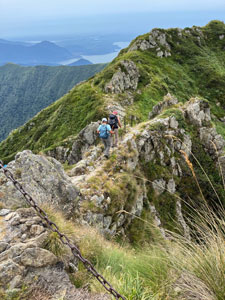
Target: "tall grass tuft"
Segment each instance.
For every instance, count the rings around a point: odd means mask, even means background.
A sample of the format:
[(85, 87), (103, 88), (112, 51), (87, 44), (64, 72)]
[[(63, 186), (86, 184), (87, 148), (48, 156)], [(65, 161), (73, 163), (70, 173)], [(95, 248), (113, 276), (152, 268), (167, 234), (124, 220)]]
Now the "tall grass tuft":
[(176, 237), (176, 244), (179, 250), (180, 255), (178, 260), (173, 262), (177, 265), (179, 263), (179, 268), (191, 274), (197, 278), (203, 283), (214, 297), (219, 300), (225, 299), (225, 242), (224, 221), (225, 213), (223, 209), (216, 214), (211, 211), (209, 215), (207, 209), (206, 209), (201, 219), (196, 223), (192, 223), (194, 235), (194, 239), (188, 243), (180, 237)]
[[(225, 300), (225, 294), (225, 223), (224, 221), (225, 213), (222, 209), (219, 215), (212, 212), (208, 215), (207, 208), (200, 218), (198, 215), (198, 221), (191, 220), (192, 236), (192, 240), (187, 239), (181, 235), (169, 232), (171, 239), (164, 242), (164, 244), (148, 246), (143, 249), (135, 250), (128, 247), (120, 247), (110, 242), (106, 245), (101, 242), (101, 251), (96, 254), (96, 265), (98, 269), (117, 290), (129, 300), (163, 300), (168, 299), (185, 300)], [(103, 291), (101, 286), (93, 279), (91, 282), (91, 289), (98, 292)]]
[[(128, 245), (118, 245), (112, 241), (108, 241), (96, 230), (90, 227), (79, 227), (73, 223), (65, 220), (61, 214), (48, 209), (48, 214), (53, 221), (55, 221), (62, 231), (68, 234), (79, 246), (83, 255), (93, 263), (98, 271), (107, 279), (118, 292), (125, 296), (127, 300), (225, 300), (225, 294), (225, 212), (223, 208), (216, 212), (210, 210), (209, 206), (206, 204), (204, 210), (193, 215), (189, 222), (191, 230), (192, 241), (177, 233), (167, 232), (171, 239), (158, 242), (140, 249), (135, 249)], [(104, 288), (79, 264), (79, 271), (70, 277), (77, 287), (89, 287), (92, 292), (105, 292)], [(57, 248), (58, 242), (56, 237), (49, 236), (53, 243)], [(62, 251), (58, 255), (64, 257), (66, 254)], [(154, 225), (148, 224), (154, 231)]]

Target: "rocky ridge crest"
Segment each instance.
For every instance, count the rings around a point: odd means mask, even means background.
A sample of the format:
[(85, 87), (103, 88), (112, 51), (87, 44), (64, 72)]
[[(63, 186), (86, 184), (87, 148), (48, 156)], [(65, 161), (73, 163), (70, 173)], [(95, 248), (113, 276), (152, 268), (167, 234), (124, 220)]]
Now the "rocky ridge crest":
[[(105, 232), (111, 234), (115, 234), (119, 230), (126, 231), (135, 216), (140, 217), (143, 211), (144, 204), (148, 203), (147, 191), (150, 188), (157, 197), (163, 193), (168, 192), (170, 196), (176, 194), (178, 178), (182, 178), (183, 174), (182, 170), (185, 164), (182, 160), (182, 150), (189, 157), (192, 150), (192, 139), (189, 133), (182, 126), (182, 121), (190, 122), (196, 125), (200, 142), (204, 145), (205, 151), (214, 157), (219, 154), (222, 162), (224, 152), (225, 142), (221, 135), (217, 134), (215, 128), (212, 128), (210, 123), (211, 117), (208, 103), (203, 100), (197, 98), (193, 98), (183, 106), (176, 108), (177, 117), (173, 115), (167, 117), (163, 116), (158, 116), (146, 123), (141, 124), (132, 129), (126, 134), (117, 151), (113, 152), (116, 157), (111, 165), (100, 158), (90, 162), (87, 158), (79, 161), (73, 169), (69, 173), (73, 182), (80, 189), (86, 207), (82, 212), (84, 222), (98, 227)], [(135, 191), (132, 199), (125, 195), (125, 200), (115, 206), (113, 202), (119, 201), (112, 192), (112, 198), (108, 189), (113, 188), (114, 183), (119, 185), (123, 181), (128, 184), (125, 180), (133, 182)], [(157, 177), (149, 183), (145, 178), (140, 164), (157, 164), (168, 170), (167, 175), (159, 172)], [(176, 215), (177, 219), (183, 228), (185, 234), (188, 235), (188, 229), (183, 218), (180, 200), (176, 198)], [(153, 110), (155, 115), (162, 112), (162, 106), (174, 105), (178, 101), (171, 96), (167, 95), (162, 105), (157, 105)], [(160, 226), (161, 222), (153, 203), (150, 203), (148, 208), (154, 216), (157, 224)], [(135, 173), (138, 168), (140, 172), (138, 176), (143, 180), (138, 180)], [(214, 145), (214, 149), (206, 147), (213, 141)], [(201, 132), (208, 132), (207, 139)], [(96, 148), (91, 151), (89, 153), (96, 153)], [(88, 206), (94, 208), (93, 210), (87, 209)], [(128, 214), (123, 212), (128, 210)], [(120, 212), (115, 215), (116, 211)], [(130, 201), (130, 205), (126, 204)]]
[[(218, 155), (225, 176), (225, 157), (224, 153), (225, 141), (216, 131), (211, 122), (211, 115), (208, 102), (199, 98), (193, 98), (184, 104), (178, 103), (177, 99), (168, 94), (163, 101), (154, 107), (149, 121), (141, 123), (132, 128), (127, 127), (127, 132), (120, 143), (117, 150), (112, 150), (110, 160), (105, 160), (102, 154), (102, 144), (96, 144), (96, 124), (90, 124), (92, 134), (88, 138), (84, 128), (79, 137), (82, 144), (82, 137), (87, 145), (90, 140), (89, 146), (85, 146), (82, 151), (83, 155), (76, 158), (77, 162), (73, 168), (65, 173), (60, 163), (53, 158), (40, 155), (35, 155), (30, 151), (24, 151), (17, 154), (15, 161), (10, 162), (8, 167), (31, 195), (39, 204), (48, 203), (59, 208), (67, 217), (71, 217), (82, 224), (97, 227), (103, 234), (112, 236), (119, 233), (132, 239), (132, 227), (137, 217), (143, 217), (143, 212), (147, 213), (159, 229), (163, 238), (169, 238), (166, 228), (165, 216), (161, 213), (162, 207), (169, 203), (175, 208), (173, 217), (180, 225), (180, 229), (186, 237), (190, 239), (190, 234), (183, 210), (183, 203), (177, 196), (180, 192), (180, 183), (187, 175), (187, 169), (183, 154), (191, 160), (191, 155), (194, 145), (192, 136), (188, 130), (188, 124), (194, 126), (197, 137), (205, 152), (216, 162)], [(23, 205), (24, 200), (9, 182), (0, 173), (0, 200), (7, 208), (0, 211), (0, 268), (1, 272), (0, 282), (11, 290), (20, 288), (23, 281), (28, 285), (34, 282), (34, 278), (38, 278), (36, 282), (38, 288), (45, 288), (43, 282), (48, 283), (52, 290), (48, 292), (61, 296), (62, 290), (58, 288), (60, 280), (60, 285), (66, 293), (66, 299), (76, 299), (78, 294), (84, 300), (87, 293), (83, 291), (78, 291), (72, 287), (64, 268), (68, 263), (77, 264), (70, 256), (64, 264), (51, 252), (43, 248), (43, 243), (48, 235), (48, 230), (39, 217), (35, 215), (32, 209), (21, 208), (14, 211), (12, 207)]]
[[(176, 193), (178, 181), (183, 175), (184, 161), (182, 157), (182, 150), (189, 157), (192, 151), (192, 138), (190, 134), (185, 128), (184, 123), (189, 122), (196, 127), (199, 140), (208, 154), (214, 159), (219, 155), (222, 166), (224, 159), (224, 150), (225, 144), (224, 140), (211, 125), (211, 117), (208, 103), (202, 99), (194, 98), (182, 106), (173, 96), (167, 95), (162, 103), (156, 105), (153, 109), (155, 117), (148, 122), (142, 123), (133, 128), (128, 129), (128, 133), (124, 136), (117, 151), (113, 151), (109, 161), (105, 161), (101, 154), (102, 145), (90, 146), (91, 143), (96, 143), (96, 137), (95, 132), (97, 124), (93, 123), (88, 128), (83, 130), (79, 138), (84, 137), (84, 141), (90, 141), (89, 148), (85, 146), (84, 156), (76, 159), (77, 163), (66, 175), (61, 166), (54, 158), (35, 155), (30, 151), (23, 151), (17, 155), (15, 161), (9, 163), (8, 168), (15, 173), (27, 191), (40, 203), (48, 202), (61, 209), (69, 216), (79, 215), (81, 223), (97, 226), (106, 233), (113, 234), (128, 227), (135, 216), (141, 217), (144, 203), (149, 203), (147, 191), (151, 190), (156, 198), (167, 191), (171, 195)], [(16, 189), (0, 174), (1, 189), (0, 200), (9, 206), (22, 204), (22, 197)], [(151, 165), (159, 165), (162, 169), (151, 178), (147, 177), (143, 169), (149, 164), (151, 170)], [(172, 110), (169, 116), (165, 115), (162, 109), (171, 106)], [(154, 204), (148, 204), (150, 211), (155, 211)], [(130, 188), (134, 190), (132, 196), (126, 193)], [(114, 190), (113, 185), (121, 186), (121, 190)], [(176, 210), (180, 211), (180, 202), (176, 201), (177, 205)], [(120, 198), (119, 194), (123, 194), (124, 200)], [(90, 130), (91, 135), (84, 134)], [(127, 210), (129, 214), (122, 212)], [(184, 222), (180, 219), (183, 227)]]

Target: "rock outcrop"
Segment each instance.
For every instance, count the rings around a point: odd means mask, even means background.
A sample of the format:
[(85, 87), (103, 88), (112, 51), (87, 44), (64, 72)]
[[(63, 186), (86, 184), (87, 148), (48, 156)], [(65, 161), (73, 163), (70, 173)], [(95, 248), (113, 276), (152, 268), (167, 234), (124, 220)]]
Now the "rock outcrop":
[[(63, 210), (68, 215), (73, 214), (79, 202), (79, 192), (71, 182), (69, 177), (65, 173), (61, 164), (53, 158), (40, 155), (34, 155), (31, 151), (27, 150), (17, 154), (14, 161), (10, 162), (7, 168), (13, 173), (15, 177), (23, 186), (27, 193), (28, 193), (40, 204), (48, 203)], [(1, 171), (0, 176), (0, 201), (6, 204), (7, 207), (14, 206), (24, 206), (25, 202), (24, 198), (18, 190), (16, 190), (12, 183), (7, 180)]]
[(159, 102), (158, 104), (154, 106), (152, 110), (149, 114), (149, 119), (151, 119), (158, 115), (165, 109), (178, 103), (178, 99), (173, 96), (172, 95), (168, 93), (164, 98), (163, 101)]
[(83, 158), (83, 155), (88, 148), (92, 145), (96, 143), (97, 135), (97, 129), (100, 123), (96, 122), (92, 122), (84, 128), (80, 132), (74, 140), (73, 140), (71, 149), (66, 147), (59, 146), (52, 150), (47, 151), (47, 154), (52, 157), (53, 157), (62, 163), (68, 162), (68, 164), (72, 164), (76, 163)]
[(167, 38), (166, 33), (161, 31), (157, 29), (153, 29), (145, 39), (138, 39), (130, 46), (128, 51), (142, 50), (143, 51), (150, 49), (155, 49), (156, 53), (157, 56), (161, 58), (171, 56), (171, 47), (169, 43), (167, 42)]
[(185, 112), (186, 116), (190, 121), (193, 124), (199, 127), (205, 126), (209, 126), (210, 124), (211, 119), (209, 103), (204, 100), (202, 100), (197, 98), (193, 98), (188, 102), (186, 103), (185, 108)]
[(98, 295), (94, 296), (85, 291), (76, 289), (74, 285), (70, 282), (69, 277), (65, 269), (70, 264), (78, 264), (72, 255), (68, 251), (67, 262), (63, 262), (51, 252), (43, 247), (44, 243), (48, 237), (49, 231), (42, 222), (41, 218), (37, 216), (34, 210), (30, 208), (20, 208), (15, 211), (11, 211), (6, 209), (0, 210), (0, 287), (2, 287), (6, 295), (19, 291), (25, 287), (31, 295), (39, 294), (40, 299), (46, 299), (50, 300), (61, 299), (68, 300), (101, 299), (110, 299), (105, 295)]
[(112, 79), (106, 84), (104, 89), (106, 93), (113, 93), (118, 94), (130, 89), (132, 90), (136, 90), (137, 88), (140, 75), (137, 67), (133, 61), (129, 60), (125, 60), (120, 62), (120, 66), (119, 70), (115, 73), (113, 75)]
[(215, 157), (220, 156), (224, 153), (225, 142), (223, 138), (220, 134), (218, 134), (215, 128), (211, 128), (203, 127), (199, 129), (200, 133), (200, 139), (203, 144), (204, 144), (205, 150)]
[(224, 152), (225, 142), (222, 136), (216, 132), (216, 128), (211, 127), (211, 117), (209, 103), (204, 100), (193, 98), (184, 106), (186, 107), (185, 112), (186, 118), (193, 124), (199, 128), (199, 136), (200, 140), (204, 147), (207, 152), (214, 157), (221, 156)]

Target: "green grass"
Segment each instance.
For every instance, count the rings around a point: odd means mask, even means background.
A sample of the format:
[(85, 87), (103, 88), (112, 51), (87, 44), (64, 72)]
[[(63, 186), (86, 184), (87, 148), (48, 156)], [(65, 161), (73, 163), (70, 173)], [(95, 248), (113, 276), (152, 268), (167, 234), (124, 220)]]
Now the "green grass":
[(104, 114), (103, 105), (103, 100), (96, 91), (96, 89), (92, 88), (89, 83), (85, 83), (72, 91), (68, 94), (47, 108), (43, 110), (35, 117), (20, 128), (14, 131), (6, 140), (1, 143), (1, 158), (2, 156), (7, 163), (7, 156), (12, 157), (19, 151), (25, 149), (30, 149), (36, 152), (38, 152), (53, 146), (72, 135), (76, 135), (80, 130), (92, 121), (97, 121)]
[[(190, 292), (200, 299), (205, 295), (205, 299), (213, 299), (220, 300), (224, 299), (225, 291), (225, 279), (224, 275), (225, 269), (225, 239), (224, 232), (221, 227), (223, 222), (224, 214), (219, 217), (214, 214), (210, 213), (206, 210), (197, 223), (192, 223), (193, 232), (196, 238), (191, 241), (177, 234), (173, 234), (173, 240), (149, 245), (135, 250), (128, 246), (119, 246), (111, 242), (106, 242), (99, 236), (94, 235), (90, 233), (89, 238), (94, 240), (94, 246), (91, 240), (85, 244), (85, 253), (95, 264), (99, 272), (104, 275), (116, 290), (130, 300), (138, 300), (155, 299), (159, 300), (170, 299), (184, 299)], [(91, 290), (100, 292), (104, 290), (96, 280), (88, 279), (91, 280)], [(88, 253), (95, 253), (94, 257), (91, 255)]]
[(218, 134), (222, 135), (222, 136), (225, 140), (225, 128), (224, 123), (217, 120), (216, 119), (215, 124), (216, 130)]

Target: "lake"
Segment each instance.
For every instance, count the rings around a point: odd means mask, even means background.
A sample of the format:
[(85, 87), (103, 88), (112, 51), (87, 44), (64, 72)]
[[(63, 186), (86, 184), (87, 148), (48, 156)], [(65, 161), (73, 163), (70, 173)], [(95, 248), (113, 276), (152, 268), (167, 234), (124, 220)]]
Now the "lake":
[(60, 64), (65, 65), (67, 65), (77, 61), (81, 58), (88, 60), (94, 64), (101, 63), (106, 63), (110, 62), (117, 56), (121, 49), (126, 48), (129, 44), (131, 42), (114, 42), (113, 44), (118, 46), (119, 48), (120, 46), (120, 50), (111, 53), (100, 55), (81, 55), (81, 57), (80, 58), (76, 58), (67, 60), (60, 62)]

